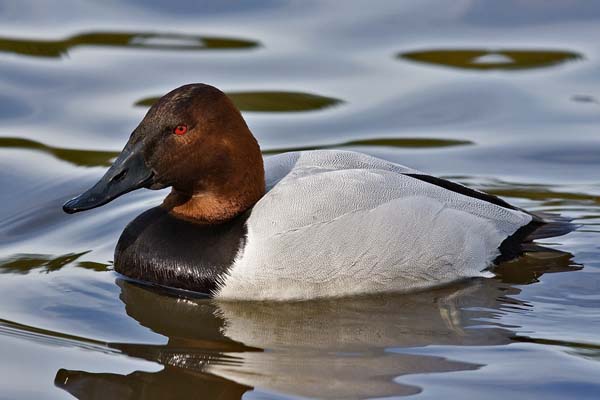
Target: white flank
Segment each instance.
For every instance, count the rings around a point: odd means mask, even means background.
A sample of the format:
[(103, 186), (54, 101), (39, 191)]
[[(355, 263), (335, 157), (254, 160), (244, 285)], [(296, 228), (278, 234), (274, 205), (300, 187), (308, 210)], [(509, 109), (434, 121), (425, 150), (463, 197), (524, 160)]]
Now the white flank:
[(312, 298), (413, 290), (437, 286), (460, 279), (488, 275), (483, 271), (497, 255), (500, 243), (532, 219), (527, 213), (507, 209), (442, 188), (402, 174), (418, 171), (358, 153), (343, 151), (310, 151), (284, 154), (266, 159), (268, 193), (256, 204), (248, 221), (248, 240), (215, 297), (223, 299), (246, 299), (299, 300)]

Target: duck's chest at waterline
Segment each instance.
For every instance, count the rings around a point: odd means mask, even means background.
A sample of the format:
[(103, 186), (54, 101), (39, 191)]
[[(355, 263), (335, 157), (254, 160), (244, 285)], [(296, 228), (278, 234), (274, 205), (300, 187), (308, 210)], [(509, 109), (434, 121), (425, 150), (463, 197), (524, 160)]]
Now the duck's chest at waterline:
[(200, 225), (175, 218), (158, 206), (141, 214), (126, 227), (121, 236), (115, 250), (115, 271), (131, 278), (167, 286), (207, 293), (212, 293), (228, 272), (240, 250), (244, 247), (246, 238), (245, 215), (240, 216), (229, 222), (218, 225)]

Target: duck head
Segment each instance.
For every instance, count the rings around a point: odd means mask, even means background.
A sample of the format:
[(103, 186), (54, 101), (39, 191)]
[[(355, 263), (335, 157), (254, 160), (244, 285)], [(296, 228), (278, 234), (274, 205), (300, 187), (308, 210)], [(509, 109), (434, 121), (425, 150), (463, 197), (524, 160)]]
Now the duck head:
[(154, 104), (130, 137), (123, 150), (103, 177), (90, 189), (65, 203), (62, 209), (69, 214), (101, 206), (128, 192), (141, 188), (158, 189), (173, 187), (162, 205), (174, 216), (200, 223), (217, 223), (229, 220), (251, 207), (265, 192), (264, 168), (260, 149), (239, 111), (225, 94), (212, 86), (201, 84), (189, 84), (171, 91)]

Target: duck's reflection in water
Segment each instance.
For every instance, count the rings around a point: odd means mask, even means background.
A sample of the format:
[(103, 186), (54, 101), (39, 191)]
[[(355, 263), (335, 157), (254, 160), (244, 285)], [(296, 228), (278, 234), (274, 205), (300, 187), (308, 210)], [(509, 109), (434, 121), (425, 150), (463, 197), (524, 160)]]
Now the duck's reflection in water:
[(533, 253), (500, 267), (497, 278), (471, 281), (460, 285), (414, 294), (292, 303), (256, 302), (236, 303), (184, 298), (167, 295), (124, 281), (118, 281), (127, 314), (152, 330), (170, 339), (163, 345), (113, 343), (109, 346), (130, 356), (161, 363), (165, 369), (154, 373), (137, 371), (128, 375), (61, 370), (57, 374), (55, 384), (80, 399), (111, 398), (175, 398), (196, 397), (216, 399), (237, 399), (253, 387), (291, 395), (324, 398), (357, 398), (415, 394), (421, 388), (396, 382), (401, 375), (478, 369), (480, 365), (427, 356), (390, 352), (385, 349), (434, 345), (499, 345), (511, 342), (516, 333), (500, 323), (502, 314), (530, 308), (528, 304), (517, 299), (520, 289), (515, 286), (535, 282), (542, 273), (574, 270), (570, 254), (555, 252)]

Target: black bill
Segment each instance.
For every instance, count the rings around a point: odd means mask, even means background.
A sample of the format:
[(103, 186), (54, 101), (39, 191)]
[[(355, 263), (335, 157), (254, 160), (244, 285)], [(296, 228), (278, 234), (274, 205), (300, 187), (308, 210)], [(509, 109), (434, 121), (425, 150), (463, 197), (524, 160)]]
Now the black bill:
[(153, 174), (152, 170), (147, 166), (143, 156), (142, 147), (142, 143), (140, 142), (135, 145), (128, 144), (123, 150), (113, 164), (101, 179), (90, 189), (78, 196), (66, 202), (63, 206), (63, 210), (67, 213), (73, 213), (88, 210), (105, 204), (124, 194), (142, 187), (150, 186), (152, 180)]

